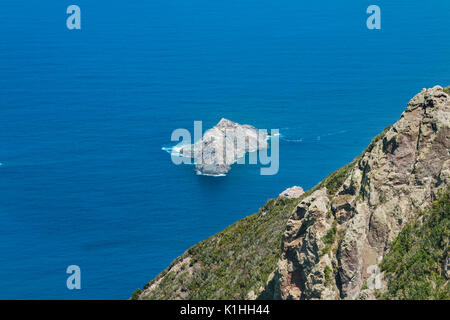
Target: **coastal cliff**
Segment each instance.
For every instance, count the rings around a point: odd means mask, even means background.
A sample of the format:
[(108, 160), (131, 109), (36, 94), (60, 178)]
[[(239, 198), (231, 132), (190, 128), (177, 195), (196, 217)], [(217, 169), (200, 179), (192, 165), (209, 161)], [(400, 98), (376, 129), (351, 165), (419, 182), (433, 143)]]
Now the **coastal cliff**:
[[(448, 279), (449, 256), (448, 251), (449, 229), (450, 143), (450, 90), (437, 87), (422, 91), (412, 99), (398, 121), (376, 137), (365, 151), (352, 162), (328, 176), (314, 188), (291, 197), (282, 196), (270, 200), (255, 214), (241, 220), (219, 233), (199, 243), (188, 250), (153, 280), (133, 294), (132, 299), (307, 299), (450, 298)], [(417, 263), (423, 263), (414, 276), (409, 276), (407, 270), (417, 268)], [(414, 290), (407, 286), (416, 280)]]

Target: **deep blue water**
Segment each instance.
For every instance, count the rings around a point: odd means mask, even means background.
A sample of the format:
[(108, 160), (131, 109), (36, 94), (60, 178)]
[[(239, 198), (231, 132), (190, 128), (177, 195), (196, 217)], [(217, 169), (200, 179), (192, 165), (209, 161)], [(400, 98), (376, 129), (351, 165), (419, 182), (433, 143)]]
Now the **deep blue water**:
[[(137, 287), (141, 287), (190, 246), (257, 210), (267, 200), (293, 184), (310, 188), (328, 174), (356, 157), (382, 129), (397, 120), (410, 98), (424, 87), (450, 84), (450, 1), (350, 1), (246, 0), (72, 1), (82, 9), (82, 31), (69, 31), (65, 26), (67, 1), (2, 0), (0, 9), (0, 183), (0, 298), (126, 299)], [(169, 145), (172, 131), (177, 128), (193, 129), (193, 120), (203, 120), (205, 129), (215, 125), (221, 117), (267, 129), (278, 128), (283, 136), (280, 148), (280, 172), (274, 176), (260, 176), (258, 166), (234, 166), (229, 175), (222, 178), (197, 176), (191, 166), (175, 166), (161, 147)], [(366, 28), (366, 7), (374, 3), (380, 5), (382, 12), (382, 30), (372, 32)], [(82, 291), (66, 289), (66, 267), (72, 264), (80, 265), (82, 272)]]

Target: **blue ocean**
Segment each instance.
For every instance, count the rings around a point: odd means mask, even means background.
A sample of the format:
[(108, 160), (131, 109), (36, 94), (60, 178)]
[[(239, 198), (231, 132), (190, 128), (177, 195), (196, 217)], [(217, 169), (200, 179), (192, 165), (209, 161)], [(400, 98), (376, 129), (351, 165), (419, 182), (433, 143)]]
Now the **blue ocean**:
[[(351, 161), (387, 126), (397, 121), (410, 99), (424, 87), (450, 85), (450, 2), (445, 0), (413, 1), (388, 1), (210, 0), (98, 1), (2, 0), (0, 10), (0, 285), (0, 299), (125, 299), (168, 266), (171, 261), (191, 246), (250, 214), (288, 187), (296, 185), (309, 189), (331, 172)], [(171, 132), (179, 127), (193, 130), (194, 121), (202, 120), (204, 129), (214, 126), (222, 117), (259, 128), (280, 130), (280, 167), (277, 175), (261, 176), (259, 165), (235, 165), (226, 177), (198, 176), (191, 165), (175, 166), (163, 148), (172, 146)], [(375, 3), (381, 7), (381, 30), (368, 30), (366, 7)], [(81, 9), (81, 31), (66, 28), (67, 7), (76, 3)], [(70, 264), (81, 267), (81, 290), (68, 290), (66, 269)]]

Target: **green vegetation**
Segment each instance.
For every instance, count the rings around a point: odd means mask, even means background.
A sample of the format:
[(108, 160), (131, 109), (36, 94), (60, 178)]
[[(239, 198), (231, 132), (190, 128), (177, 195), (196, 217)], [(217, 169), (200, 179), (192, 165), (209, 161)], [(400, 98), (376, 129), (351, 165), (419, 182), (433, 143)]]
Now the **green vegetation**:
[(327, 219), (331, 219), (333, 216), (332, 210), (328, 210), (327, 213)]
[[(145, 287), (147, 287), (156, 281), (160, 281), (159, 285), (147, 295), (144, 299), (173, 299), (177, 298), (190, 299), (246, 299), (249, 292), (253, 290), (258, 295), (276, 266), (281, 254), (281, 241), (286, 223), (299, 199), (278, 198), (269, 200), (256, 214), (247, 217), (230, 226), (223, 231), (195, 245), (174, 261), (169, 268)], [(190, 262), (181, 267), (181, 263), (185, 258), (190, 258)], [(178, 265), (177, 271), (169, 271), (174, 265)], [(132, 298), (136, 298), (141, 291), (137, 291)]]
[(341, 228), (337, 230), (337, 235), (336, 240), (337, 244), (333, 249), (333, 254), (336, 256), (340, 245), (344, 238), (345, 234), (347, 230), (347, 227), (342, 227), (341, 225)]
[(137, 300), (142, 291), (141, 289), (136, 289), (133, 293), (130, 299), (133, 300)]
[(332, 270), (329, 266), (325, 266), (324, 271), (325, 278), (324, 285), (327, 286), (331, 284)]
[(336, 239), (337, 229), (337, 222), (338, 221), (334, 220), (332, 226), (325, 236), (323, 236), (321, 240), (325, 245), (324, 250), (323, 248), (322, 254), (325, 254), (329, 252), (331, 247), (334, 243)]
[[(157, 283), (154, 287), (143, 299), (247, 299), (250, 291), (258, 296), (266, 285), (270, 275), (276, 268), (282, 252), (281, 247), (282, 237), (288, 220), (294, 208), (300, 201), (319, 189), (326, 188), (329, 197), (335, 196), (339, 189), (366, 152), (370, 152), (392, 126), (388, 126), (382, 133), (375, 137), (365, 151), (351, 163), (330, 174), (315, 187), (305, 192), (300, 199), (291, 199), (279, 198), (269, 200), (258, 212), (239, 221), (222, 231), (190, 248), (155, 279), (133, 293), (131, 299), (137, 299), (150, 285)], [(390, 252), (385, 256), (381, 266), (388, 284), (387, 292), (376, 291), (377, 297), (387, 299), (450, 299), (449, 284), (444, 275), (443, 265), (449, 251), (449, 229), (450, 197), (448, 189), (420, 218), (406, 226), (393, 243)], [(345, 228), (334, 220), (329, 230), (321, 239), (324, 244), (321, 254), (329, 253), (332, 248), (335, 255), (338, 246), (345, 234)], [(324, 267), (325, 286), (331, 285), (337, 267), (333, 265), (333, 270), (328, 266)], [(334, 214), (329, 210), (326, 217), (331, 220)], [(386, 202), (385, 197), (381, 194), (380, 203)], [(357, 197), (358, 201), (365, 195), (361, 193)]]
[(328, 196), (330, 197), (335, 195), (340, 187), (348, 177), (350, 173), (354, 166), (361, 157), (357, 157), (354, 161), (350, 163), (330, 174), (323, 180), (317, 185), (313, 188), (307, 191), (308, 195), (312, 194), (316, 190), (326, 187)]
[(447, 87), (443, 89), (444, 92), (450, 95), (450, 87)]
[(450, 249), (449, 243), (450, 233), (450, 189), (446, 189), (427, 211), (423, 212), (418, 219), (406, 225), (394, 241), (389, 253), (384, 258), (381, 267), (385, 274), (389, 289), (380, 297), (386, 299), (405, 299), (410, 300), (441, 299), (450, 300), (450, 288), (445, 275), (444, 264)]
[(392, 128), (392, 125), (391, 125), (387, 127), (384, 130), (374, 138), (372, 140), (368, 147), (363, 151), (362, 156), (368, 152), (371, 152), (378, 141), (382, 140), (385, 136), (388, 130)]
[(331, 174), (326, 178), (325, 177), (324, 184), (327, 188), (327, 192), (330, 196), (336, 194), (338, 190), (347, 178), (348, 177), (351, 170), (354, 166), (355, 162), (353, 162), (349, 164), (336, 171)]

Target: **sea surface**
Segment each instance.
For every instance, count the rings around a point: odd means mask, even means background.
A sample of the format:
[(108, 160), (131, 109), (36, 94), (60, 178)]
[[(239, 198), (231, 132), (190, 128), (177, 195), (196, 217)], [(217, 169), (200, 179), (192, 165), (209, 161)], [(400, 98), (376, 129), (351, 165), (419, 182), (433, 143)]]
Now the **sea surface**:
[[(195, 0), (86, 1), (1, 0), (0, 12), (0, 299), (125, 299), (168, 266), (171, 261), (191, 246), (242, 218), (255, 212), (270, 198), (293, 185), (311, 188), (331, 172), (351, 161), (387, 126), (397, 121), (410, 99), (424, 87), (450, 85), (450, 1), (403, 1)], [(202, 120), (204, 130), (213, 126), (223, 117), (260, 128), (280, 129), (280, 169), (277, 175), (261, 177), (259, 165), (235, 165), (226, 177), (197, 176), (191, 165), (175, 166), (162, 148), (172, 146), (171, 132), (179, 127), (193, 131), (194, 120)], [(66, 29), (66, 9), (72, 3), (81, 7), (82, 30)], [(377, 3), (381, 9), (381, 30), (368, 30), (366, 8)], [(70, 264), (81, 267), (81, 290), (68, 290), (66, 269)]]

